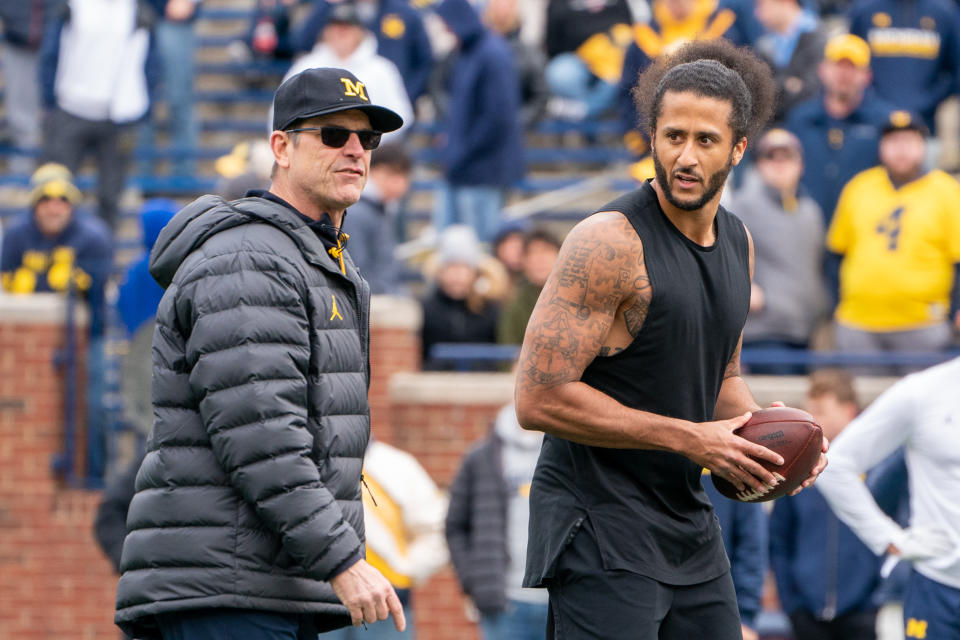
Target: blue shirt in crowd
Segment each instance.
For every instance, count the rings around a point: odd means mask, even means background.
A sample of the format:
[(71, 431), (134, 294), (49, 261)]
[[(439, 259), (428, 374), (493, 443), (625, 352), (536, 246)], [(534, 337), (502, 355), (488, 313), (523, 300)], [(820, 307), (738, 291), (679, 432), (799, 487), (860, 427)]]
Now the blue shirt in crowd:
[(957, 91), (960, 74), (960, 14), (955, 3), (949, 0), (862, 0), (854, 4), (850, 14), (850, 32), (866, 40), (870, 44), (874, 87), (880, 96), (897, 108), (919, 113), (932, 132), (934, 129), (934, 116), (937, 106), (946, 98)]

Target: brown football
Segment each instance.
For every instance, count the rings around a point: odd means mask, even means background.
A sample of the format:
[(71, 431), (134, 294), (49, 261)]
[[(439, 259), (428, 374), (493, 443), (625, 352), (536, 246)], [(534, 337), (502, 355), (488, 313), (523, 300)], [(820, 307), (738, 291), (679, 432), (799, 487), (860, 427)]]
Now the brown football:
[(735, 434), (775, 451), (783, 457), (785, 463), (780, 466), (758, 460), (764, 467), (782, 479), (774, 489), (762, 494), (750, 488), (738, 492), (731, 483), (715, 474), (710, 474), (714, 485), (721, 494), (729, 498), (746, 502), (764, 502), (786, 495), (795, 490), (807, 478), (819, 459), (822, 446), (822, 430), (810, 414), (800, 409), (785, 407), (774, 407), (756, 411), (745, 425), (735, 430)]

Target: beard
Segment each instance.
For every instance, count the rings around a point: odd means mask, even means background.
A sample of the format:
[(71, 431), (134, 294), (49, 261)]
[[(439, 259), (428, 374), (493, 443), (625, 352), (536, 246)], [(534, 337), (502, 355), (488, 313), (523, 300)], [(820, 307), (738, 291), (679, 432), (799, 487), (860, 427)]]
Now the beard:
[(668, 179), (665, 169), (660, 161), (654, 147), (652, 154), (654, 164), (656, 179), (663, 189), (664, 194), (668, 202), (678, 209), (686, 211), (695, 211), (703, 207), (721, 191), (732, 168), (732, 149), (724, 167), (713, 174), (704, 182), (705, 186), (702, 195), (694, 200), (681, 200), (674, 195), (672, 179)]

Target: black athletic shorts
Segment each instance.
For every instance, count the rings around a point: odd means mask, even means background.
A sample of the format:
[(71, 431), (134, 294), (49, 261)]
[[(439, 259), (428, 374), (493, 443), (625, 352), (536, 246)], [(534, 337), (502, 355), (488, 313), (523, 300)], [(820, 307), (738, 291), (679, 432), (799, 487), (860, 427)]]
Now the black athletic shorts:
[(585, 521), (573, 540), (559, 557), (555, 577), (548, 584), (550, 610), (546, 636), (547, 640), (580, 640), (587, 639), (610, 640), (741, 640), (741, 626), (733, 583), (729, 571), (715, 579), (691, 586), (672, 586), (628, 571), (603, 569), (600, 553), (589, 521)]

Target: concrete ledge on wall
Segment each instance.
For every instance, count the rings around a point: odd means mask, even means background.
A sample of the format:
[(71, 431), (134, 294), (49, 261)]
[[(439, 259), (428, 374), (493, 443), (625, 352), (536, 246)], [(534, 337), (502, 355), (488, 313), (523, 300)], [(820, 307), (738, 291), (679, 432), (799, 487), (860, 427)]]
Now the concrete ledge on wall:
[(398, 373), (393, 376), (389, 385), (390, 402), (395, 404), (454, 405), (490, 405), (499, 406), (513, 400), (514, 375), (508, 373), (420, 372), (422, 373)]
[[(760, 406), (767, 406), (774, 401), (782, 401), (788, 406), (802, 408), (804, 403), (809, 382), (806, 376), (748, 376), (744, 377)], [(888, 377), (859, 376), (854, 379), (854, 385), (861, 405), (865, 406), (871, 402), (886, 389), (900, 378)]]
[[(15, 324), (52, 324), (59, 325), (64, 324), (66, 311), (66, 301), (64, 296), (54, 293), (37, 293), (26, 295), (13, 295), (0, 292), (0, 323)], [(86, 326), (88, 315), (85, 304), (79, 304), (75, 307), (76, 311), (75, 319), (79, 326)]]
[[(389, 385), (389, 395), (391, 403), (404, 404), (499, 405), (511, 401), (513, 397), (513, 374), (501, 373), (422, 372), (418, 373), (399, 373), (393, 376)], [(745, 380), (760, 404), (765, 407), (774, 401), (782, 401), (789, 406), (802, 407), (809, 381), (805, 376), (746, 376)], [(880, 377), (860, 376), (855, 379), (855, 386), (862, 404), (868, 404), (899, 379), (894, 377)]]
[(377, 295), (371, 298), (371, 327), (386, 329), (404, 329), (419, 333), (422, 323), (422, 309), (420, 303), (415, 298), (400, 296)]

